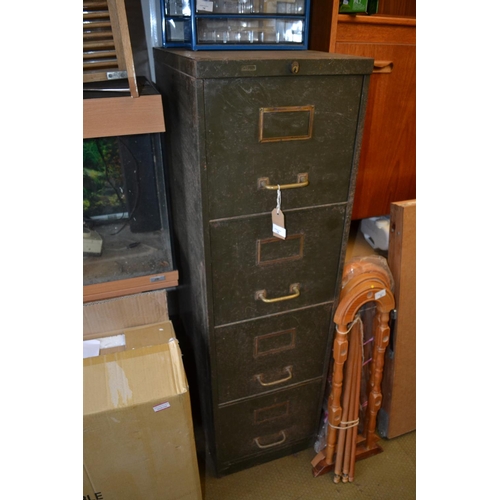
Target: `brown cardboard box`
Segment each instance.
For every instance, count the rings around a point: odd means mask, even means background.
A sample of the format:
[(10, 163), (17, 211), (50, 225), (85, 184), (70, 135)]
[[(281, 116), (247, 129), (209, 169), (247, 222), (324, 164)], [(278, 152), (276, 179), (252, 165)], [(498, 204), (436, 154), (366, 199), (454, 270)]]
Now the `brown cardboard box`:
[(84, 305), (84, 339), (119, 339), (118, 345), (102, 350), (98, 356), (83, 359), (83, 498), (89, 500), (198, 500), (202, 499), (192, 422), (189, 392), (180, 350), (172, 324), (168, 319), (165, 291), (158, 291)]

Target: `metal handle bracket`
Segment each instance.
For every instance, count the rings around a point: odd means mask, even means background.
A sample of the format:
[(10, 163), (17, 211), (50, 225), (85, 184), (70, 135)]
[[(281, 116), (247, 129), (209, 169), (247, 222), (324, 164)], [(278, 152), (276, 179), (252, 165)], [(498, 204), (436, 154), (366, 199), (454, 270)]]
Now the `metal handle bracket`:
[[(285, 184), (279, 184), (280, 189), (283, 190), (289, 189), (300, 188), (305, 187), (309, 185), (308, 174), (306, 173), (301, 173), (297, 175), (297, 183)], [(258, 179), (258, 189), (277, 190), (278, 188), (278, 184), (274, 185), (271, 185), (268, 177), (263, 177)]]
[(274, 303), (279, 302), (296, 298), (300, 296), (300, 284), (297, 283), (290, 285), (290, 290), (291, 294), (289, 295), (268, 299), (266, 296), (267, 293), (266, 290), (257, 291), (255, 294), (255, 299), (267, 303)]
[(255, 375), (256, 380), (263, 386), (266, 387), (276, 385), (287, 381), (291, 379), (292, 377), (292, 366), (286, 366), (283, 370), (289, 374), (285, 377), (281, 379), (271, 382), (262, 382), (263, 374), (259, 374)]

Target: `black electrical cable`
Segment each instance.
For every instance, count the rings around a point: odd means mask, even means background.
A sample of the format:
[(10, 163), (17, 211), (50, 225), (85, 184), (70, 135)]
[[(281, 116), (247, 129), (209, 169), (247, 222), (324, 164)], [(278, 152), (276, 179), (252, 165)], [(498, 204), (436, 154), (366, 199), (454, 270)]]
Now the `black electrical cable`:
[(134, 205), (129, 215), (128, 219), (117, 232), (110, 234), (112, 235), (116, 235), (120, 233), (130, 222), (138, 206), (141, 192), (141, 186), (138, 166), (139, 162), (136, 157), (125, 142), (118, 136), (118, 139), (122, 145), (126, 148), (130, 155), (133, 159), (135, 163), (136, 168), (135, 168), (137, 191), (137, 195), (135, 200)]
[(122, 219), (126, 210), (125, 204), (121, 194), (117, 188), (111, 180), (109, 173), (109, 169), (107, 161), (105, 160), (103, 152), (98, 139), (95, 142), (97, 149), (105, 168), (105, 174), (106, 180), (112, 188), (117, 196), (121, 206), (122, 212), (122, 216), (118, 221)]

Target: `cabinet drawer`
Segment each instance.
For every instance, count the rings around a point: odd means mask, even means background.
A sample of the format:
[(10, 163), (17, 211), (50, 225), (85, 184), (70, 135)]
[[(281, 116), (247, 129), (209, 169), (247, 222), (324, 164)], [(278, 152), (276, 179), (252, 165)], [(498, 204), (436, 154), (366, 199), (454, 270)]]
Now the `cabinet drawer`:
[(331, 77), (315, 76), (220, 79), (206, 80), (204, 84), (206, 141), (205, 146), (208, 189), (209, 219), (213, 219), (264, 212), (273, 209), (277, 192), (259, 187), (259, 179), (267, 179), (270, 185), (297, 183), (299, 174), (308, 174), (309, 186), (283, 191), (283, 201), (288, 209), (347, 201), (349, 188), (363, 76), (358, 75), (340, 75)]
[[(221, 325), (334, 300), (336, 282), (342, 243), (345, 206), (335, 205), (301, 210), (284, 211), (287, 234), (286, 241), (273, 237), (271, 213), (250, 217), (211, 222), (210, 229), (213, 288), (214, 325)], [(290, 287), (298, 284), (300, 296), (292, 299), (273, 303), (267, 303), (258, 298), (259, 292), (265, 292), (264, 296), (267, 300), (294, 295)]]
[(261, 397), (240, 403), (222, 407), (218, 411), (219, 420), (217, 441), (219, 462), (224, 462), (285, 447), (295, 442), (313, 435), (319, 423), (318, 403), (321, 399), (321, 380)]
[(324, 371), (325, 348), (332, 319), (332, 304), (327, 304), (297, 311), (293, 311), (266, 318), (243, 322), (215, 329), (217, 369), (218, 399), (222, 403), (284, 387), (322, 376)]

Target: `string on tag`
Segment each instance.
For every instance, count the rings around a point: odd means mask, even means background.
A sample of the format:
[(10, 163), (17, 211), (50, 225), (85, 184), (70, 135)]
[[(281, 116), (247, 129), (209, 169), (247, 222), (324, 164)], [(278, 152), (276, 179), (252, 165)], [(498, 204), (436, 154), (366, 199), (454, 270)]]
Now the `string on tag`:
[(278, 183), (277, 198), (277, 212), (276, 212), (279, 216), (280, 211), (281, 201), (281, 193), (280, 186)]

